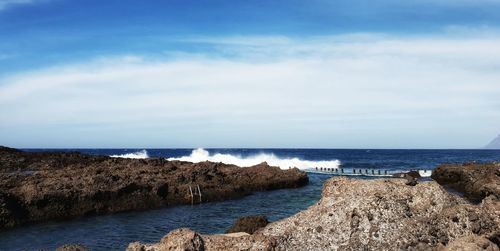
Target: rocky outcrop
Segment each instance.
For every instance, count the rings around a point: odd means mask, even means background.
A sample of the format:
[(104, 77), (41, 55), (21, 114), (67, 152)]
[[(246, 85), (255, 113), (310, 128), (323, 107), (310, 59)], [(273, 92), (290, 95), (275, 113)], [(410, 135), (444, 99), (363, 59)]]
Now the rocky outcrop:
[(28, 153), (9, 148), (0, 148), (0, 229), (27, 223), (49, 220), (59, 220), (88, 215), (113, 213), (130, 210), (138, 210), (177, 205), (237, 198), (254, 192), (274, 189), (299, 187), (308, 184), (308, 176), (298, 169), (282, 170), (277, 167), (272, 167), (264, 163), (246, 168), (242, 168), (232, 165), (208, 162), (194, 163), (178, 161), (167, 161), (163, 159), (125, 159), (88, 155), (72, 152)]
[(264, 227), (269, 223), (268, 219), (264, 216), (260, 215), (257, 215), (253, 216), (240, 217), (226, 233), (233, 233), (244, 232), (250, 234), (252, 234), (259, 229), (263, 228)]
[(438, 166), (432, 173), (432, 178), (440, 184), (444, 186), (449, 187), (463, 193), (465, 197), (475, 201), (479, 201), (488, 196), (492, 195), (500, 199), (500, 163), (481, 163), (469, 162), (471, 163), (459, 164), (449, 164)]
[(500, 204), (496, 198), (488, 197), (479, 205), (472, 204), (455, 195), (449, 193), (434, 181), (424, 182), (408, 187), (403, 179), (384, 179), (372, 180), (350, 179), (343, 177), (334, 177), (325, 182), (321, 200), (306, 210), (293, 216), (270, 224), (251, 235), (230, 236), (226, 235), (200, 235), (184, 228), (185, 236), (176, 230), (167, 235), (157, 244), (132, 243), (127, 250), (182, 250), (183, 244), (195, 242), (204, 244), (190, 250), (436, 250), (445, 248), (452, 250), (469, 236), (477, 236), (482, 239), (473, 243), (481, 247), (494, 247), (499, 244), (500, 216)]

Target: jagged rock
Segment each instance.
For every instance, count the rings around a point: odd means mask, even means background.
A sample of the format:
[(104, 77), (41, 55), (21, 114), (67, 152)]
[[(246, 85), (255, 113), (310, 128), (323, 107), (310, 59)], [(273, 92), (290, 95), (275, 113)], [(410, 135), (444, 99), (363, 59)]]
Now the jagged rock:
[(248, 216), (239, 218), (233, 225), (226, 233), (233, 233), (244, 232), (250, 234), (252, 234), (259, 229), (264, 227), (269, 223), (268, 219), (264, 216), (260, 215), (255, 215), (257, 216)]
[(91, 250), (83, 245), (79, 244), (67, 244), (57, 248), (56, 251), (89, 251)]
[(494, 242), (497, 240), (500, 227), (500, 206), (498, 200), (490, 197), (478, 205), (471, 204), (459, 197), (449, 193), (434, 181), (420, 183), (415, 186), (407, 186), (403, 179), (384, 179), (372, 180), (350, 179), (343, 177), (335, 177), (326, 181), (323, 189), (321, 201), (306, 210), (286, 219), (271, 223), (252, 235), (233, 237), (222, 235), (201, 235), (205, 250), (433, 250), (448, 245), (453, 245), (453, 241), (471, 235), (477, 235)]
[[(274, 189), (299, 187), (308, 184), (308, 178), (305, 173), (297, 169), (284, 170), (264, 164), (243, 168), (227, 164), (207, 162), (194, 163), (161, 159), (124, 159), (82, 154), (75, 152), (54, 152), (30, 153), (8, 148), (0, 148), (0, 230), (6, 228), (28, 223), (50, 220), (59, 220), (88, 215), (113, 213), (122, 211), (139, 210), (184, 204), (223, 200), (241, 197), (256, 191), (262, 191)], [(194, 193), (191, 197), (190, 185)], [(201, 196), (198, 192), (199, 185)]]
[(204, 245), (203, 240), (199, 234), (189, 229), (185, 228), (181, 228), (171, 232), (167, 235), (163, 237), (159, 244), (153, 245), (141, 244), (137, 242), (129, 244), (127, 251), (162, 251), (166, 250), (173, 251), (204, 251)]
[(418, 182), (417, 181), (417, 179), (422, 177), (421, 176), (417, 171), (408, 171), (410, 172), (396, 173), (392, 175), (392, 176), (396, 178), (404, 178), (408, 181), (404, 184), (411, 186), (415, 186)]
[(432, 173), (432, 178), (440, 184), (454, 189), (458, 191), (463, 192), (466, 197), (472, 200), (479, 201), (487, 196), (492, 195), (500, 199), (500, 164), (494, 163), (486, 163), (486, 164), (471, 162), (472, 163), (458, 164), (447, 164), (438, 166)]
[(418, 184), (417, 179), (415, 178), (407, 178), (407, 182), (405, 184), (410, 186), (414, 186)]

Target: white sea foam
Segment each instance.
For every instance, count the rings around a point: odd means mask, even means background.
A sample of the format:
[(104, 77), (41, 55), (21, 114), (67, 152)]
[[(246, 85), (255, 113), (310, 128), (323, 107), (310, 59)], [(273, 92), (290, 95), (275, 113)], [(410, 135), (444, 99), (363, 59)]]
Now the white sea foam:
[(238, 155), (224, 154), (218, 153), (211, 155), (206, 149), (199, 148), (192, 151), (191, 155), (177, 158), (170, 158), (167, 160), (178, 160), (198, 163), (197, 162), (209, 161), (214, 162), (221, 162), (227, 164), (232, 164), (243, 167), (247, 167), (259, 164), (259, 163), (266, 162), (271, 166), (277, 166), (283, 169), (287, 169), (290, 167), (296, 167), (300, 169), (304, 169), (317, 167), (330, 168), (338, 168), (341, 164), (339, 160), (310, 161), (297, 158), (280, 158), (272, 154), (263, 153), (255, 155), (244, 157)]
[(432, 174), (432, 170), (420, 170), (418, 171), (421, 177), (430, 177)]
[(141, 159), (143, 159), (150, 158), (146, 150), (142, 150), (137, 152), (132, 153), (128, 153), (119, 155), (112, 155), (109, 157), (122, 158)]

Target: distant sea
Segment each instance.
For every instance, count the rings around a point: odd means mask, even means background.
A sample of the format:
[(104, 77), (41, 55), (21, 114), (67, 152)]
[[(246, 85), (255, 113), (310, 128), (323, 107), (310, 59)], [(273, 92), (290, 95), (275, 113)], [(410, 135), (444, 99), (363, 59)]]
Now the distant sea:
[[(0, 233), (0, 250), (30, 250), (47, 249), (52, 250), (61, 245), (68, 243), (81, 243), (95, 250), (124, 250), (130, 242), (138, 241), (145, 242), (157, 242), (171, 230), (182, 227), (188, 227), (205, 234), (222, 233), (229, 228), (237, 217), (248, 215), (265, 214), (272, 222), (294, 214), (317, 202), (320, 197), (322, 185), (331, 175), (309, 173), (310, 183), (307, 187), (256, 193), (241, 199), (190, 206), (182, 206), (137, 212), (129, 212), (112, 215), (85, 217), (69, 221), (44, 223), (22, 227)], [(500, 150), (383, 150), (361, 149), (57, 149), (57, 151), (75, 151), (91, 154), (133, 158), (146, 158), (157, 157), (197, 162), (206, 160), (229, 163), (244, 166), (249, 166), (265, 161), (272, 165), (279, 166), (284, 169), (295, 167), (305, 170), (319, 168), (332, 168), (382, 170), (393, 172), (413, 170), (428, 170), (429, 174), (438, 164), (474, 161), (486, 162), (493, 161), (500, 161)], [(27, 151), (54, 151), (54, 149), (23, 149)], [(374, 178), (361, 176), (352, 176), (356, 178)]]

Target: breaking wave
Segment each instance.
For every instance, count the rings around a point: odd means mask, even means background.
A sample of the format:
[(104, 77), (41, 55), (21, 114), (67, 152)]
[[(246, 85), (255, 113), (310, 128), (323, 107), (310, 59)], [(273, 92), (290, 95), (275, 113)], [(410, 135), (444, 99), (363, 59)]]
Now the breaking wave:
[(205, 161), (220, 162), (227, 164), (232, 164), (243, 167), (247, 167), (259, 164), (266, 161), (271, 166), (277, 166), (283, 169), (287, 169), (290, 167), (296, 167), (300, 169), (304, 169), (317, 167), (330, 168), (338, 168), (341, 164), (339, 160), (312, 161), (304, 160), (297, 158), (280, 158), (272, 154), (263, 153), (246, 157), (235, 155), (218, 153), (211, 155), (206, 149), (199, 148), (192, 151), (191, 155), (177, 158), (168, 158), (168, 160), (176, 160), (192, 162), (196, 163)]
[(142, 150), (137, 152), (131, 153), (129, 153), (117, 155), (112, 155), (109, 157), (122, 158), (139, 159), (144, 159), (149, 158), (149, 156), (146, 150)]

